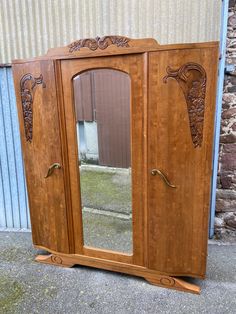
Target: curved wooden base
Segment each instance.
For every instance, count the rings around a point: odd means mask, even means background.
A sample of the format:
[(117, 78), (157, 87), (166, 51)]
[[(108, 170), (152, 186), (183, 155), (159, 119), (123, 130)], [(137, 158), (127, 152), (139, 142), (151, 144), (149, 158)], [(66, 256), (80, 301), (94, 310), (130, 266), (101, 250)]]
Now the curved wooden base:
[(52, 254), (48, 254), (50, 255), (38, 255), (35, 259), (35, 261), (42, 263), (54, 265), (64, 267), (72, 267), (76, 264), (72, 263), (71, 263), (65, 259), (65, 258), (58, 255)]
[(102, 261), (95, 258), (83, 257), (79, 255), (67, 254), (57, 254), (53, 253), (48, 255), (38, 255), (35, 260), (38, 262), (43, 263), (64, 267), (71, 267), (78, 264), (85, 266), (93, 267), (98, 268), (134, 275), (145, 278), (149, 283), (158, 286), (171, 289), (198, 294), (200, 293), (200, 287), (194, 284), (190, 283), (185, 280), (159, 273), (155, 271), (142, 267), (133, 265), (123, 264), (117, 265), (116, 261)]
[(154, 285), (160, 286), (160, 287), (172, 289), (181, 291), (188, 292), (196, 294), (200, 294), (200, 287), (196, 285), (175, 277), (170, 276), (166, 276), (158, 275), (157, 276), (150, 278), (145, 278), (148, 282)]

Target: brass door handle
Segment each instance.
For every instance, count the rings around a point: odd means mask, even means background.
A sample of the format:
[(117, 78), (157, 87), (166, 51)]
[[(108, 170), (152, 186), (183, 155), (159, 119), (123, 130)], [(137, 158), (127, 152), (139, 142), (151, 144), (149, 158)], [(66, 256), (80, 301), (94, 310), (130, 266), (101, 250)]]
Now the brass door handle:
[(53, 163), (48, 169), (46, 176), (43, 178), (47, 178), (53, 173), (54, 169), (61, 169), (61, 165), (58, 163)]
[(172, 188), (176, 188), (176, 186), (170, 183), (168, 179), (165, 174), (161, 173), (163, 172), (158, 169), (152, 169), (151, 172), (152, 175), (154, 176), (158, 174), (163, 180), (166, 184), (168, 186)]

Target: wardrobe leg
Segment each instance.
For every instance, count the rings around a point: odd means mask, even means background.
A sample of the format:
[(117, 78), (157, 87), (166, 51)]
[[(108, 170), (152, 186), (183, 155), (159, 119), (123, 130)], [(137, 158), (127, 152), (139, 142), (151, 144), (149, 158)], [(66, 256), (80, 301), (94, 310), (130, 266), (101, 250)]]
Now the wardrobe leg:
[(75, 265), (74, 263), (70, 261), (70, 259), (63, 256), (61, 256), (53, 254), (48, 254), (50, 255), (37, 255), (37, 258), (36, 256), (35, 261), (42, 263), (54, 265), (64, 267), (73, 267)]
[(190, 283), (186, 281), (185, 280), (170, 276), (158, 275), (153, 275), (149, 277), (145, 277), (146, 280), (150, 283), (161, 287), (173, 289), (182, 291), (196, 294), (200, 294), (200, 288), (198, 285)]

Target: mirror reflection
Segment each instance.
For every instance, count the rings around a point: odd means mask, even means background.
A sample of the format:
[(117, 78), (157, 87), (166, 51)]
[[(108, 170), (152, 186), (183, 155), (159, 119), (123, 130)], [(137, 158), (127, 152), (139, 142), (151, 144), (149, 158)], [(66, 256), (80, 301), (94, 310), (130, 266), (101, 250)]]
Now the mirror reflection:
[(80, 174), (80, 182), (84, 239), (84, 245), (94, 247), (116, 251), (132, 253), (132, 221), (131, 176), (130, 103), (130, 97), (131, 91), (129, 75), (120, 71), (109, 69), (97, 69), (84, 72), (75, 77), (73, 81), (79, 158), (78, 163)]

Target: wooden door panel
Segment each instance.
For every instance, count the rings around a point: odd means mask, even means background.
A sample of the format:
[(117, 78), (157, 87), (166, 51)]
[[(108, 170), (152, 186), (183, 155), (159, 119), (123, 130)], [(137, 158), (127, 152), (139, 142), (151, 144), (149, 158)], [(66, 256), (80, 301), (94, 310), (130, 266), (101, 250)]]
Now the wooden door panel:
[[(53, 61), (41, 61), (32, 63), (14, 64), (13, 68), (21, 135), (21, 139), (25, 164), (25, 168), (29, 201), (33, 243), (36, 245), (60, 252), (69, 253), (69, 248), (65, 199), (60, 138), (60, 132), (56, 96), (56, 92)], [(56, 169), (50, 177), (44, 178), (47, 173), (49, 166), (56, 162), (62, 164), (62, 169)]]
[[(198, 277), (203, 277), (205, 273), (209, 204), (211, 176), (211, 164), (215, 98), (218, 51), (215, 47), (206, 49), (193, 49), (174, 51), (150, 52), (149, 63), (150, 74), (149, 79), (148, 136), (148, 232), (149, 268), (177, 275), (190, 275)], [(159, 174), (152, 176), (150, 171), (155, 168), (161, 170), (176, 188), (169, 187)], [(206, 82), (204, 82), (204, 73), (206, 73)]]

